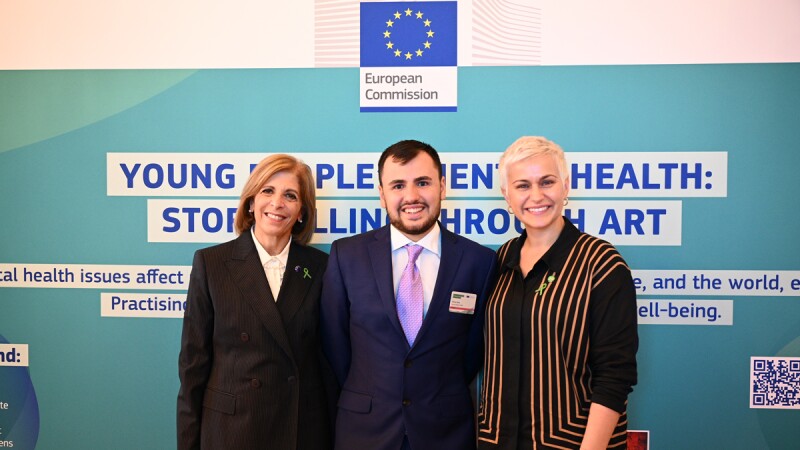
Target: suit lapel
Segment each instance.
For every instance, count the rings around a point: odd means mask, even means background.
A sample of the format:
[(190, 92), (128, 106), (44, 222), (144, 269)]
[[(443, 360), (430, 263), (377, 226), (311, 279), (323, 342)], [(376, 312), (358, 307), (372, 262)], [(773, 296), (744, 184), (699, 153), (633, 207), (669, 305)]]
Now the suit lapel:
[(457, 236), (451, 232), (447, 230), (440, 224), (441, 236), (441, 255), (438, 273), (430, 305), (427, 313), (417, 337), (415, 344), (423, 340), (428, 329), (436, 326), (431, 324), (436, 321), (437, 316), (447, 313), (454, 280), (458, 273), (459, 267), (462, 257), (463, 249), (457, 243)]
[(284, 323), (290, 323), (293, 317), (297, 312), (304, 301), (309, 290), (313, 283), (315, 277), (321, 277), (323, 275), (319, 269), (319, 264), (311, 258), (307, 249), (301, 245), (297, 244), (293, 241), (290, 247), (286, 268), (280, 291), (278, 295), (278, 308), (282, 311)]
[(231, 275), (240, 290), (242, 298), (250, 305), (254, 313), (288, 356), (293, 359), (293, 355), (281, 316), (270, 291), (268, 283), (251, 235), (248, 231), (240, 235), (235, 242), (234, 252), (228, 263)]
[(402, 337), (405, 342), (405, 335), (397, 315), (392, 268), (390, 233), (387, 225), (375, 232), (375, 240), (368, 245), (371, 266), (384, 310), (395, 329)]

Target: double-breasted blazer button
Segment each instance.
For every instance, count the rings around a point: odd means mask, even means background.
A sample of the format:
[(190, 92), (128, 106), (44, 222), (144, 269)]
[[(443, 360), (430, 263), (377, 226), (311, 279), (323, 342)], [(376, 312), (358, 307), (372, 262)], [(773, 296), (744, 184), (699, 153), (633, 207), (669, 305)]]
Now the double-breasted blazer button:
[(243, 332), (240, 334), (240, 338), (242, 342), (248, 342), (250, 339), (249, 333)]
[(290, 384), (294, 384), (296, 381), (296, 377), (292, 375), (287, 378), (288, 383)]
[(251, 387), (256, 388), (256, 389), (261, 387), (261, 383), (260, 380), (256, 379), (251, 379), (250, 383)]
[(412, 402), (408, 399), (404, 399), (402, 402), (402, 405), (405, 406), (410, 406)]
[(408, 368), (412, 367), (413, 363), (411, 359), (407, 359), (406, 361), (405, 359), (404, 366), (406, 368)]

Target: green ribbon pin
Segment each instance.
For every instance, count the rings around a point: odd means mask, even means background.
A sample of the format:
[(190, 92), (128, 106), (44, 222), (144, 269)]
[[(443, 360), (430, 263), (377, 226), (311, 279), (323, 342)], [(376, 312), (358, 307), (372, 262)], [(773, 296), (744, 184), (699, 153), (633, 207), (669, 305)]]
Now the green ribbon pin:
[(555, 275), (551, 275), (547, 277), (546, 282), (543, 282), (540, 286), (535, 292), (541, 296), (548, 285), (548, 284), (553, 282), (556, 278)]

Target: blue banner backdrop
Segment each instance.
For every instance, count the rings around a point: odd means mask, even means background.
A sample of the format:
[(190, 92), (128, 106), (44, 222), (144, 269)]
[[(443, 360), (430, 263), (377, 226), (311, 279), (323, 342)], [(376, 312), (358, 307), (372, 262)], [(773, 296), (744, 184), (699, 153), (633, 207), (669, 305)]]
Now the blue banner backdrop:
[[(798, 271), (800, 210), (795, 197), (800, 188), (800, 64), (737, 64), (648, 66), (458, 68), (459, 100), (458, 113), (360, 114), (358, 100), (358, 69), (147, 71), (76, 71), (0, 72), (0, 236), (0, 264), (190, 265), (197, 243), (147, 243), (147, 199), (106, 195), (106, 155), (111, 152), (251, 152), (261, 155), (273, 152), (369, 152), (369, 159), (395, 141), (407, 138), (426, 140), (442, 152), (500, 152), (520, 135), (545, 135), (571, 152), (728, 152), (728, 192), (723, 198), (682, 198), (682, 240), (680, 246), (624, 246), (619, 249), (634, 270)], [(0, 400), (18, 411), (24, 406), (8, 393), (24, 388), (34, 392), (39, 414), (38, 449), (114, 448), (119, 450), (174, 447), (180, 319), (117, 318), (100, 316), (101, 294), (115, 289), (15, 288), (0, 283), (0, 333), (11, 343), (28, 345), (30, 382), (0, 366)], [(721, 296), (733, 302), (734, 321), (727, 326), (640, 325), (639, 382), (629, 400), (630, 429), (649, 430), (652, 448), (796, 449), (800, 410), (750, 409), (750, 364), (752, 356), (800, 357), (800, 299), (796, 296)], [(2, 439), (13, 439), (19, 425), (33, 434), (32, 416), (26, 424), (12, 423), (1, 410)], [(17, 433), (15, 448), (25, 448), (25, 440)], [(717, 297), (692, 296), (697, 304)]]

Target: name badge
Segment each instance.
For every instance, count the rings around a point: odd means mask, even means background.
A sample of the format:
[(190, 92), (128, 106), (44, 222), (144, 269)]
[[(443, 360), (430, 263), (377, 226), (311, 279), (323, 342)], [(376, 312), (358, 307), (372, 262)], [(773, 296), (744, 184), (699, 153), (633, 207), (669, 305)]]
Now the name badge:
[(477, 295), (476, 294), (453, 291), (451, 294), (449, 309), (450, 312), (464, 314), (474, 314)]

